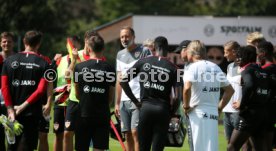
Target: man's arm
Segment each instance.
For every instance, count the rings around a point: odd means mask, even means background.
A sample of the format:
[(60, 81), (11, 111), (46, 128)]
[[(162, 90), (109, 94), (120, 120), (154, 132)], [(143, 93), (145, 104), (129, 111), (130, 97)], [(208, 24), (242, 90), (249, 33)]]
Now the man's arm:
[(129, 80), (127, 75), (123, 77), (121, 82), (120, 83), (120, 84), (122, 88), (126, 94), (134, 104), (138, 107), (142, 106), (141, 105), (141, 104), (138, 100), (134, 95), (129, 85)]
[[(73, 81), (74, 79), (73, 84), (74, 82), (74, 87), (73, 87), (75, 90), (75, 94), (77, 99), (80, 101), (80, 96), (79, 93), (80, 95), (78, 80), (79, 82), (79, 78), (83, 78), (79, 76), (81, 75), (77, 75), (74, 73), (80, 73), (77, 71), (79, 71), (77, 66), (76, 66), (72, 69), (74, 69), (73, 76)], [(79, 77), (76, 77), (77, 76)]]
[(9, 86), (9, 80), (7, 75), (2, 75), (1, 78), (2, 83), (1, 84), (1, 89), (3, 96), (6, 108), (7, 108), (7, 111), (9, 119), (13, 121), (15, 120), (15, 112), (13, 107), (13, 103), (11, 98)]
[(219, 112), (225, 107), (231, 98), (234, 93), (234, 89), (232, 87), (230, 83), (228, 86), (223, 87), (224, 91), (224, 93), (221, 100), (220, 100), (218, 108)]
[(254, 81), (252, 75), (255, 73), (251, 73), (252, 71), (250, 72), (242, 72), (242, 83), (241, 81), (242, 89), (242, 96), (240, 104), (240, 110), (242, 110), (245, 106), (246, 105), (249, 103), (247, 102), (251, 100), (251, 97), (254, 92)]
[(108, 100), (109, 98), (109, 104), (111, 105), (114, 100), (114, 90), (115, 90), (114, 86), (110, 86), (109, 89), (109, 95)]
[(20, 105), (18, 106), (14, 106), (14, 108), (17, 116), (18, 115), (25, 109), (25, 108), (31, 104), (35, 103), (44, 93), (47, 87), (47, 83), (46, 79), (42, 78), (41, 78), (37, 88), (36, 91), (34, 91), (28, 99)]
[(192, 82), (188, 81), (185, 81), (184, 87), (183, 90), (183, 107), (185, 114), (189, 113), (191, 110), (190, 104), (191, 92)]
[(46, 116), (50, 115), (52, 102), (53, 100), (53, 82), (49, 82), (47, 88), (47, 102), (43, 107), (43, 115)]
[(115, 114), (118, 118), (120, 115), (120, 104), (121, 98), (122, 88), (119, 82), (121, 81), (121, 72), (117, 72), (117, 78), (115, 88), (115, 92), (116, 90), (115, 95)]
[(171, 114), (176, 114), (174, 113), (178, 110), (179, 106), (180, 103), (178, 99), (178, 95), (179, 91), (178, 92), (178, 87), (172, 87), (171, 98), (170, 104), (171, 106)]
[(139, 68), (140, 70), (141, 63), (139, 59), (126, 73), (127, 74), (122, 75), (121, 81), (119, 81), (122, 88), (131, 101), (138, 107), (136, 108), (140, 108), (141, 106), (141, 104), (138, 100), (134, 95), (129, 85), (129, 81), (130, 81), (138, 75), (140, 71)]
[(171, 114), (175, 114), (178, 109), (179, 109), (180, 101), (181, 98), (179, 98), (180, 90), (179, 86), (180, 87), (182, 83), (181, 81), (178, 81), (178, 67), (175, 71), (174, 76), (174, 83), (172, 88), (171, 97), (171, 102), (170, 100), (171, 108)]
[(75, 93), (77, 99), (80, 100), (79, 91), (79, 87), (78, 83), (74, 83)]
[[(74, 48), (72, 52), (73, 57), (71, 58), (69, 59), (71, 59), (70, 62), (69, 66), (65, 72), (65, 79), (68, 81), (72, 80), (71, 79), (71, 75), (73, 72), (75, 66), (77, 62), (78, 56), (78, 50)], [(69, 81), (68, 83), (70, 83)]]

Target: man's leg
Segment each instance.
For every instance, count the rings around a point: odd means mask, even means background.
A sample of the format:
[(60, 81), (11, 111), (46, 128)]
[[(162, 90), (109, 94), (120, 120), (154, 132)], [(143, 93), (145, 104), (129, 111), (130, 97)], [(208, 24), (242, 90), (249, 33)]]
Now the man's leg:
[(72, 151), (74, 150), (73, 143), (74, 132), (75, 128), (76, 120), (78, 113), (78, 104), (77, 102), (69, 101), (66, 114), (65, 121), (65, 128), (64, 135), (63, 150), (66, 151)]
[[(93, 134), (91, 136), (93, 143), (93, 150), (96, 151), (101, 151), (108, 150), (109, 148), (109, 135), (110, 127), (109, 120), (102, 119), (103, 120), (94, 120), (88, 121), (91, 123), (89, 127), (90, 127), (91, 131), (89, 131)], [(94, 123), (96, 124), (93, 124)]]
[(55, 133), (54, 147), (54, 151), (62, 151), (63, 149), (63, 140), (64, 136), (63, 138), (64, 134), (63, 132), (61, 133)]
[(126, 131), (128, 132), (123, 132), (125, 133), (126, 145), (126, 150), (129, 151), (134, 151), (134, 141), (132, 136), (132, 132), (130, 131)]
[(49, 131), (49, 121), (46, 121), (44, 117), (42, 116), (39, 123), (39, 151), (49, 151), (48, 135)]
[(32, 151), (37, 149), (38, 140), (38, 136), (39, 130), (38, 132), (39, 124), (39, 120), (40, 118), (32, 116), (28, 116), (30, 117), (23, 117), (17, 120), (24, 126), (23, 132), (20, 136), (19, 139), (16, 140), (18, 144), (17, 144), (15, 148), (11, 149), (14, 151), (16, 150), (13, 149), (17, 148), (16, 151), (28, 151)]
[(133, 103), (131, 102), (132, 105), (131, 110), (132, 110), (131, 117), (131, 132), (133, 141), (134, 149), (135, 151), (139, 151), (140, 150), (139, 147), (138, 134), (137, 127), (138, 129), (139, 117), (139, 111)]
[(139, 147), (138, 134), (137, 129), (132, 129), (131, 131), (133, 140), (134, 148), (135, 151), (139, 151)]
[(80, 117), (79, 121), (78, 119), (78, 124), (75, 128), (75, 150), (80, 151), (88, 151), (89, 149), (90, 144), (91, 140), (91, 136), (93, 133), (93, 131), (94, 127), (90, 125), (92, 124), (90, 123), (96, 123), (93, 121), (89, 120), (89, 118), (86, 118)]
[[(5, 135), (4, 128), (0, 123), (0, 150), (3, 151), (1, 150), (5, 151), (6, 150), (5, 141)], [(4, 101), (0, 90), (0, 115), (2, 114), (6, 115), (6, 108), (4, 106)]]
[(145, 102), (142, 107), (140, 109), (140, 113), (138, 129), (138, 133), (139, 147), (140, 151), (149, 151), (151, 148), (151, 146), (153, 138), (153, 125), (154, 125), (152, 116), (149, 108), (153, 107), (152, 106), (148, 106)]
[(39, 151), (49, 151), (48, 134), (49, 133), (39, 132), (39, 133)]
[(249, 133), (236, 130), (234, 130), (231, 137), (230, 141), (227, 148), (228, 151), (239, 151), (242, 146), (246, 141), (249, 137), (250, 136)]
[(170, 117), (169, 110), (160, 106), (161, 107), (155, 107), (155, 111), (159, 111), (159, 113), (157, 117), (155, 113), (155, 122), (153, 124), (153, 132), (152, 147), (152, 151), (159, 151), (164, 150), (164, 146), (166, 145), (166, 139), (168, 134), (168, 130), (170, 121)]
[(64, 130), (64, 125), (65, 113), (66, 107), (55, 107), (54, 110), (54, 123), (53, 128), (54, 128), (53, 130), (55, 134), (54, 145), (54, 151), (61, 151), (63, 150), (63, 146)]
[(129, 151), (134, 151), (134, 141), (132, 136), (131, 127), (131, 112), (130, 110), (131, 106), (131, 102), (129, 101), (121, 101), (120, 106), (121, 125), (121, 129), (125, 136), (126, 142), (126, 150)]
[(252, 127), (243, 119), (239, 117), (238, 116), (237, 122), (238, 120), (238, 123), (233, 132), (229, 143), (227, 149), (229, 151), (239, 151), (241, 148), (246, 142), (249, 138), (250, 134), (249, 131), (252, 130)]
[(231, 123), (231, 114), (233, 113), (226, 113), (228, 112), (224, 113), (224, 117), (223, 122), (224, 126), (224, 130), (227, 141), (228, 145), (229, 144), (232, 133), (234, 129), (234, 127)]
[(3, 151), (1, 150), (5, 151), (6, 150), (5, 143), (5, 138), (4, 129), (2, 125), (0, 123), (0, 150)]
[(73, 147), (74, 149), (73, 145), (73, 141), (74, 131), (69, 131), (65, 130), (64, 135), (63, 150), (66, 151), (73, 151)]

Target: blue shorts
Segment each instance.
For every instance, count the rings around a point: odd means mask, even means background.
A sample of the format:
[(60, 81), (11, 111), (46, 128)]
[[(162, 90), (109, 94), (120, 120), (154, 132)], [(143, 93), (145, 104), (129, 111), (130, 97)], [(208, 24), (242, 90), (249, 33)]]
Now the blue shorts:
[(224, 123), (225, 133), (227, 140), (230, 140), (232, 133), (234, 129), (238, 122), (239, 114), (238, 112), (232, 112), (234, 113), (226, 112), (224, 114)]
[(120, 106), (121, 125), (121, 127), (122, 132), (127, 132), (132, 130), (136, 130), (138, 126), (139, 118), (139, 109), (137, 109), (134, 103), (129, 100), (130, 101), (121, 101)]

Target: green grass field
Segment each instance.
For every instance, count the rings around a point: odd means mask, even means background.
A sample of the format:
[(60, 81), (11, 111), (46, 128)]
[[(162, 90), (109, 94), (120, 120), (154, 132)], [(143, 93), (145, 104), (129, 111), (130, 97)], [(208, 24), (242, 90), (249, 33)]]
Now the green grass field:
[[(226, 150), (227, 144), (226, 140), (224, 136), (224, 132), (223, 127), (222, 125), (219, 125), (219, 150)], [(183, 145), (181, 148), (171, 147), (167, 147), (166, 146), (165, 151), (189, 151), (189, 146), (187, 140), (187, 136)], [(109, 147), (110, 145), (110, 151), (122, 151), (122, 149), (118, 141), (114, 140), (115, 139), (110, 138), (110, 142)], [(50, 126), (49, 139), (49, 145), (50, 151), (53, 151), (53, 146), (54, 136), (55, 138), (53, 131), (53, 127), (52, 120)]]

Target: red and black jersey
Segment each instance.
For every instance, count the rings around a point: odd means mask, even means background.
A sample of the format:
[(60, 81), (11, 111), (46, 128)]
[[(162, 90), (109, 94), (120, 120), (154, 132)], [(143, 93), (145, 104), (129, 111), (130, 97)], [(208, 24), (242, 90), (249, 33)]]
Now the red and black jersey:
[(276, 64), (270, 63), (268, 64), (266, 64), (262, 66), (263, 70), (267, 73), (269, 78), (270, 90), (268, 106), (269, 116), (271, 120), (275, 123), (276, 121)]
[(242, 69), (245, 69), (241, 72), (241, 76), (242, 94), (242, 98), (240, 108), (240, 116), (247, 118), (252, 118), (258, 114), (260, 114), (260, 110), (262, 113), (266, 109), (268, 101), (268, 96), (270, 91), (270, 87), (268, 75), (259, 65), (255, 64), (248, 64)]
[(6, 106), (11, 106), (20, 105), (26, 101), (30, 104), (20, 115), (23, 116), (35, 115), (39, 116), (42, 112), (41, 111), (41, 97), (45, 92), (47, 86), (47, 82), (44, 78), (44, 72), (48, 69), (49, 65), (45, 59), (38, 54), (31, 52), (23, 52), (14, 55), (8, 58), (4, 61), (1, 80), (2, 80), (2, 91)]
[[(52, 63), (50, 58), (47, 56), (45, 56), (41, 54), (38, 55), (43, 58), (49, 65), (48, 69), (49, 68), (54, 70), (53, 65), (50, 63)], [(47, 93), (44, 93), (42, 97), (41, 98), (42, 103), (44, 106), (47, 102), (48, 96), (47, 98)]]
[(271, 87), (270, 98), (271, 100), (275, 100), (276, 102), (276, 64), (270, 63), (271, 64), (266, 64), (262, 66), (262, 69), (268, 74), (270, 86)]
[(109, 121), (110, 118), (109, 101), (108, 99), (110, 86), (115, 86), (116, 80), (115, 69), (110, 65), (106, 62), (98, 59), (91, 59), (80, 63), (76, 65), (74, 72), (74, 82), (78, 84), (78, 91), (80, 98), (80, 111), (82, 117), (89, 117)]

